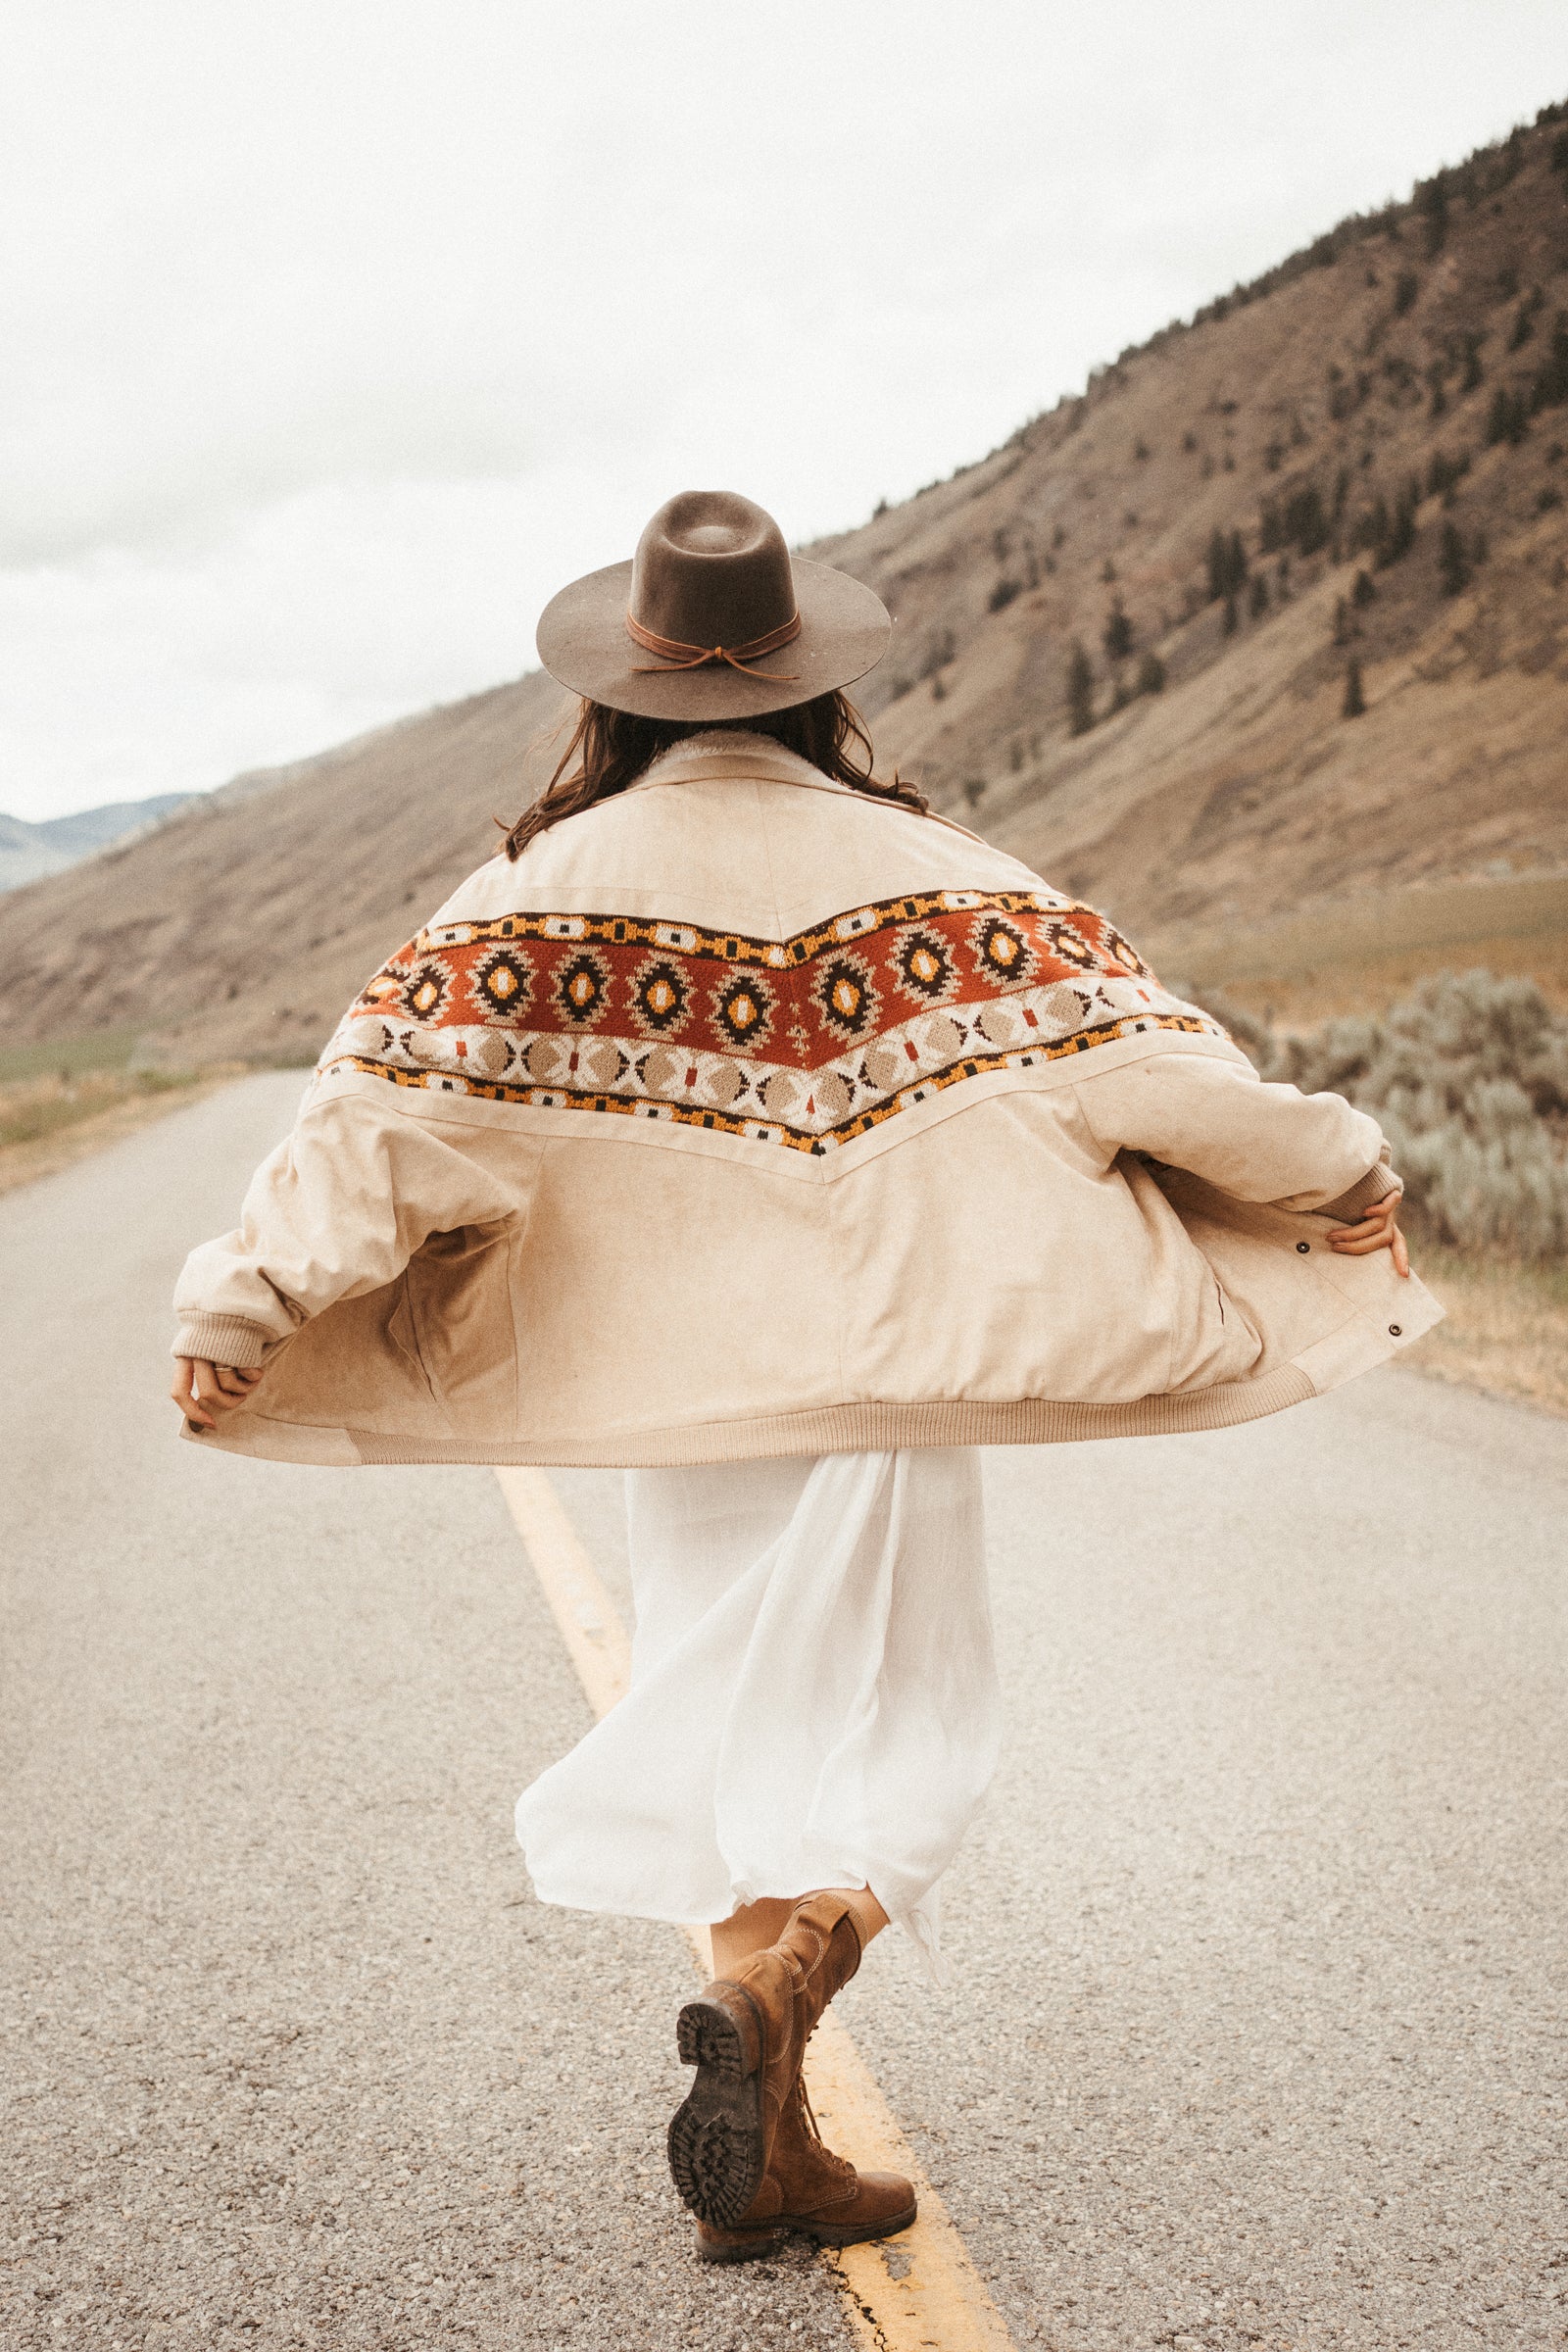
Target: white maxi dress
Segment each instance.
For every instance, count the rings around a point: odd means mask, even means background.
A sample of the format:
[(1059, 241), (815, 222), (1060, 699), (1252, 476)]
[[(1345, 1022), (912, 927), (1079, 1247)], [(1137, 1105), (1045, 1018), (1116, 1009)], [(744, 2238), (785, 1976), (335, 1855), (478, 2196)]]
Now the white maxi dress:
[(976, 1449), (949, 1447), (628, 1471), (625, 1490), (636, 1620), (629, 1694), (517, 1801), (516, 1830), (538, 1896), (554, 1905), (708, 1924), (758, 1898), (797, 1896), (817, 1887), (869, 1886), (891, 1918), (906, 1928), (940, 1980), (939, 1884), (983, 1798), (997, 1763), (1000, 1712), (985, 1569), (980, 1459)]

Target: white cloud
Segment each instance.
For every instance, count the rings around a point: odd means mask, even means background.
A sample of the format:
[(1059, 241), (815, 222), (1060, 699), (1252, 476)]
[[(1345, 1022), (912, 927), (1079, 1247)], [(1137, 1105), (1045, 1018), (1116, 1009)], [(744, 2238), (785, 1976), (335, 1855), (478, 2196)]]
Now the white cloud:
[(964, 9), (810, 0), (778, 18), (697, 0), (675, 11), (591, 0), (567, 12), (527, 0), (350, 0), (239, 12), (196, 0), (24, 3), (0, 115), (0, 425), (8, 455), (0, 479), (0, 805), (26, 815), (220, 778), (530, 665), (536, 610), (563, 578), (627, 552), (643, 517), (675, 486), (725, 481), (772, 504), (792, 538), (843, 525), (980, 452), (1125, 344), (1558, 94), (1558, 9), (1504, 0), (1263, 11), (1230, 0), (1100, 11), (1008, 0)]

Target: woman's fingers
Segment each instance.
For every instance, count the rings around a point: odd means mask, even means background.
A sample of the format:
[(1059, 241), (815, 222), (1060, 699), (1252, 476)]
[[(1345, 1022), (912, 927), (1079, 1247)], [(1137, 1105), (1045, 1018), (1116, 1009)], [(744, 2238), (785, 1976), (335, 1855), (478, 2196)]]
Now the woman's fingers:
[(238, 1367), (215, 1364), (212, 1368), (219, 1385), (228, 1395), (237, 1399), (245, 1396), (261, 1374), (261, 1367)]
[(1348, 1244), (1379, 1246), (1388, 1246), (1395, 1219), (1400, 1204), (1400, 1196), (1392, 1194), (1365, 1210), (1359, 1220), (1351, 1225), (1335, 1229), (1329, 1238), (1332, 1245), (1341, 1246)]
[(1384, 1230), (1396, 1213), (1400, 1203), (1400, 1195), (1391, 1194), (1364, 1210), (1360, 1219), (1353, 1225), (1337, 1229), (1330, 1238), (1337, 1240), (1348, 1234), (1358, 1238)]
[(1407, 1247), (1403, 1236), (1394, 1219), (1399, 1203), (1399, 1195), (1390, 1195), (1386, 1201), (1378, 1203), (1358, 1225), (1335, 1230), (1329, 1237), (1330, 1248), (1340, 1254), (1368, 1254), (1384, 1249), (1391, 1250), (1396, 1270), (1401, 1278), (1408, 1278), (1410, 1269)]
[(251, 1383), (235, 1368), (198, 1360), (193, 1368), (193, 1387), (196, 1399), (202, 1406), (227, 1412), (248, 1394)]
[(172, 1397), (193, 1429), (213, 1429), (216, 1424), (195, 1394), (195, 1382), (198, 1366), (194, 1359), (175, 1358), (175, 1375), (171, 1391)]

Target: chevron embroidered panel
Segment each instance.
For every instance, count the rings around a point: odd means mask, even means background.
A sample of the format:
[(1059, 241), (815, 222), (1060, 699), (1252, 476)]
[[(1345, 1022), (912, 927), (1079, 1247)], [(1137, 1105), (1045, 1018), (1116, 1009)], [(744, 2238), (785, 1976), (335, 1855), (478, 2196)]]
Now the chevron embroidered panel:
[(1003, 1067), (1027, 1067), (1153, 1028), (1225, 1036), (1216, 1023), (1163, 991), (1140, 956), (1101, 914), (1054, 895), (947, 891), (862, 906), (783, 942), (622, 915), (522, 913), (428, 928), (386, 963), (350, 1009), (321, 1057), (321, 1073), (349, 1067), (404, 1084), (541, 1106), (667, 1119), (821, 1154), (950, 1086)]

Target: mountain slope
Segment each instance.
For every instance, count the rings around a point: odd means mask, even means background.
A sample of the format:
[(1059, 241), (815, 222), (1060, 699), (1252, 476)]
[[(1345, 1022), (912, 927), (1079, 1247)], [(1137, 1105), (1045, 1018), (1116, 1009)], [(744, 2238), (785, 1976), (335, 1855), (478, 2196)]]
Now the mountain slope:
[[(1560, 752), (1568, 696), (1568, 133), (1548, 122), (1419, 191), (1413, 204), (1344, 228), (1249, 298), (1235, 297), (1103, 371), (1083, 399), (1036, 421), (979, 466), (821, 551), (870, 579), (898, 608), (902, 642), (879, 688), (878, 744), (948, 797), (967, 797), (986, 832), (1112, 906), (1127, 926), (1179, 946), (1224, 925), (1265, 932), (1308, 905), (1463, 881), (1568, 872), (1568, 802)], [(1096, 725), (1076, 738), (1067, 733), (1066, 677), (1074, 638), (1094, 660)], [(1162, 664), (1166, 686), (1108, 716), (1116, 678), (1131, 693), (1146, 654)], [(1350, 661), (1359, 663), (1366, 714), (1342, 717)]]
[(132, 802), (107, 804), (63, 817), (35, 822), (0, 814), (0, 894), (68, 867), (110, 842), (162, 820), (193, 796), (176, 792)]
[(11, 968), (0, 984), (19, 1041), (105, 1028), (152, 1030), (181, 1058), (310, 1058), (352, 990), (495, 844), (494, 814), (514, 815), (532, 794), (544, 754), (525, 757), (530, 741), (565, 708), (565, 697), (538, 672), (520, 682), (376, 731), (316, 759), (247, 776), (195, 801), (152, 837), (104, 852), (86, 866), (17, 893), (0, 906), (0, 934)]
[[(897, 618), (893, 652), (863, 693), (881, 755), (1006, 847), (1102, 905), (1172, 969), (1282, 1001), (1323, 1002), (1323, 966), (1354, 953), (1344, 986), (1387, 991), (1422, 967), (1487, 958), (1568, 986), (1568, 799), (1561, 763), (1568, 681), (1568, 108), (1555, 110), (1378, 216), (1353, 221), (1120, 361), (981, 463), (811, 551), (876, 585)], [(565, 703), (538, 674), (197, 803), (154, 835), (6, 902), (0, 1001), (18, 1037), (134, 1023), (157, 1031), (178, 1054), (309, 1053), (355, 985), (474, 861), (547, 771), (540, 736)], [(1075, 734), (1069, 693), (1075, 642), (1085, 661)], [(1345, 716), (1353, 662), (1363, 713)]]

